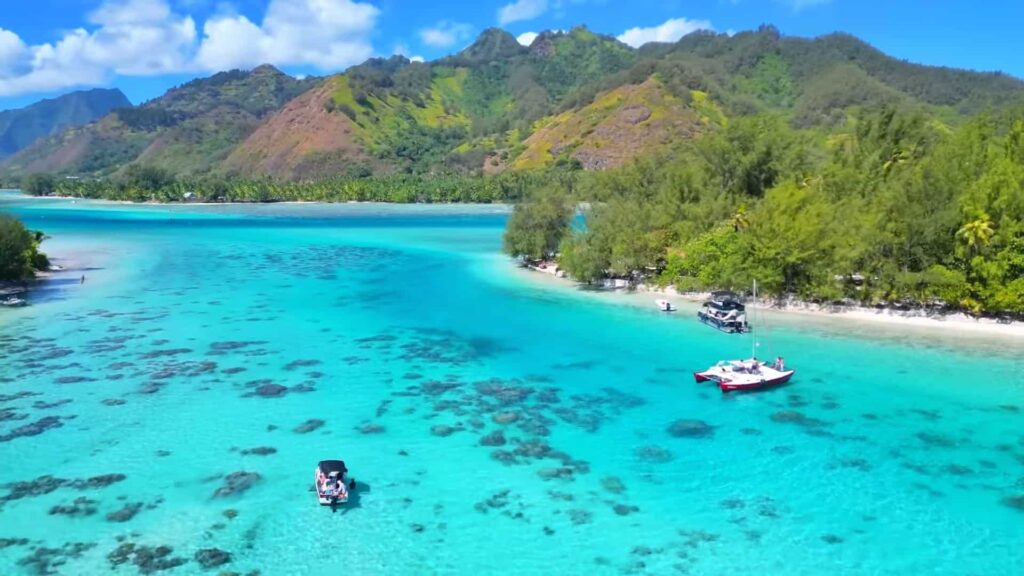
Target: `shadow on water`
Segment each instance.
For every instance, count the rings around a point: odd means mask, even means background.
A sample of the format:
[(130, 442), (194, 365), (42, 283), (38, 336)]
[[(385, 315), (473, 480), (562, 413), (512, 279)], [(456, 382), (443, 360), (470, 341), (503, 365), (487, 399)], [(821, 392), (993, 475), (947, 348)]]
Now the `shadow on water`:
[(337, 505), (336, 507), (332, 506), (332, 511), (344, 515), (361, 508), (361, 499), (362, 495), (371, 491), (370, 485), (363, 482), (356, 482), (355, 488), (350, 490), (349, 495), (349, 499), (347, 503)]

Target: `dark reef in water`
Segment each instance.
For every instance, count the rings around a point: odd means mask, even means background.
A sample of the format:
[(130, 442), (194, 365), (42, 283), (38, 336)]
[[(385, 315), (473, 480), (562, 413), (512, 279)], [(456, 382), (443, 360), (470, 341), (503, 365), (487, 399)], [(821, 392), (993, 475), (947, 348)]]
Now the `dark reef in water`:
[(84, 497), (77, 497), (71, 504), (60, 504), (52, 506), (49, 510), (49, 515), (59, 515), (73, 517), (83, 517), (90, 516), (96, 513), (97, 509), (96, 505), (97, 501)]
[(239, 471), (230, 474), (224, 477), (223, 485), (213, 493), (213, 497), (227, 497), (239, 495), (247, 491), (262, 479), (261, 475), (255, 472)]
[(781, 411), (773, 413), (770, 418), (773, 422), (781, 423), (794, 424), (806, 428), (820, 428), (825, 426), (829, 423), (819, 419), (807, 416), (800, 412), (791, 410), (789, 411)]
[(96, 543), (70, 542), (59, 548), (39, 547), (34, 550), (32, 554), (18, 560), (18, 565), (30, 569), (35, 575), (46, 576), (58, 574), (58, 569), (66, 564), (68, 560), (80, 558), (85, 552), (95, 547)]
[[(325, 424), (325, 421), (320, 419), (310, 419), (295, 427), (293, 430), (296, 433), (303, 434), (311, 432), (321, 427)], [(270, 429), (268, 426), (268, 432)]]
[(254, 455), (263, 456), (275, 454), (277, 451), (277, 449), (273, 447), (263, 446), (247, 449), (240, 450), (240, 454), (245, 455)]
[(211, 569), (231, 562), (232, 556), (229, 552), (216, 548), (205, 548), (197, 551), (194, 556), (195, 561), (204, 569)]
[(707, 438), (713, 436), (715, 428), (702, 420), (688, 419), (682, 419), (674, 421), (667, 429), (667, 431), (672, 437), (679, 438)]
[(1006, 506), (1024, 513), (1024, 493), (1019, 495), (1009, 496), (1002, 499), (1002, 503)]
[(161, 571), (172, 569), (187, 563), (189, 559), (178, 557), (172, 557), (173, 548), (165, 545), (152, 547), (136, 544), (132, 542), (124, 542), (108, 554), (107, 558), (113, 569), (129, 561), (138, 568), (140, 574), (150, 574)]
[(649, 446), (644, 446), (634, 449), (634, 455), (640, 460), (651, 463), (666, 463), (672, 461), (674, 457), (673, 453), (666, 449), (656, 446), (651, 445)]
[(121, 508), (115, 511), (109, 512), (105, 517), (107, 521), (120, 523), (129, 521), (140, 511), (141, 511), (144, 505), (142, 502), (136, 502), (134, 503), (127, 503)]
[(107, 474), (99, 476), (91, 477), (87, 479), (64, 479), (47, 475), (28, 481), (21, 481), (5, 484), (3, 487), (8, 489), (8, 493), (0, 498), (0, 503), (26, 498), (43, 496), (61, 488), (68, 488), (82, 491), (100, 489), (124, 480), (126, 476), (122, 474)]
[(62, 427), (61, 417), (53, 416), (47, 416), (32, 423), (15, 428), (6, 434), (0, 435), (0, 443), (10, 441), (20, 437), (24, 437), (40, 435), (49, 430)]

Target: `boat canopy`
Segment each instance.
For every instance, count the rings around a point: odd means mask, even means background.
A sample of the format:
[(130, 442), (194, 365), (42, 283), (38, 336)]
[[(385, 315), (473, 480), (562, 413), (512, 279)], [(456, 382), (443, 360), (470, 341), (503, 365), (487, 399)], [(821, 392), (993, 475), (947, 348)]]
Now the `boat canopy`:
[(318, 463), (319, 471), (326, 476), (331, 476), (332, 473), (336, 473), (341, 476), (347, 472), (347, 468), (344, 462), (340, 460), (325, 460)]
[(710, 306), (720, 310), (744, 310), (744, 306), (739, 295), (730, 291), (717, 291), (711, 293), (711, 299), (704, 306)]

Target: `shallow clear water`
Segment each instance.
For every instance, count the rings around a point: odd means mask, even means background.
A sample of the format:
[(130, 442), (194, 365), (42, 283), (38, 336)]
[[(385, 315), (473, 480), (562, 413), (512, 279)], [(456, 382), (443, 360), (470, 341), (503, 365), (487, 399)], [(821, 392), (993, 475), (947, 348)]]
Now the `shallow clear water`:
[[(0, 550), (0, 573), (128, 574), (168, 567), (169, 574), (261, 571), (265, 576), (343, 570), (359, 574), (501, 573), (771, 574), (1021, 574), (1024, 568), (1024, 476), (1024, 368), (1019, 341), (933, 341), (780, 322), (770, 340), (800, 372), (790, 386), (766, 393), (728, 396), (692, 382), (691, 370), (746, 351), (746, 343), (679, 316), (670, 317), (528, 282), (498, 254), (505, 215), (493, 207), (255, 206), (170, 208), (31, 200), (0, 194), (0, 210), (13, 211), (53, 236), (47, 249), (77, 267), (48, 283), (26, 310), (0, 310), (0, 527)], [(335, 511), (317, 506), (309, 478), (318, 459), (345, 458), (359, 485), (351, 502)], [(231, 552), (231, 562), (205, 571), (193, 555), (209, 547)], [(707, 428), (690, 424), (678, 438), (668, 428), (679, 419), (703, 421)], [(313, 418), (324, 424), (303, 434), (295, 430)]]

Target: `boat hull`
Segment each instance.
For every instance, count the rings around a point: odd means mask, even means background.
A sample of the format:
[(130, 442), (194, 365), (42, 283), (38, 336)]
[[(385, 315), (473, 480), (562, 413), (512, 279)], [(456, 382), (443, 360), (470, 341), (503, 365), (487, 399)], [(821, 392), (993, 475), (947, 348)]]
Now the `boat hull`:
[(697, 314), (700, 321), (705, 324), (726, 333), (737, 334), (741, 334), (749, 331), (749, 327), (745, 323), (741, 323), (734, 321), (723, 321), (700, 310)]
[(759, 380), (745, 381), (730, 381), (723, 379), (717, 380), (718, 386), (722, 392), (753, 390), (759, 390), (778, 386), (787, 383), (796, 371), (790, 370), (777, 377), (771, 378), (763, 378)]

